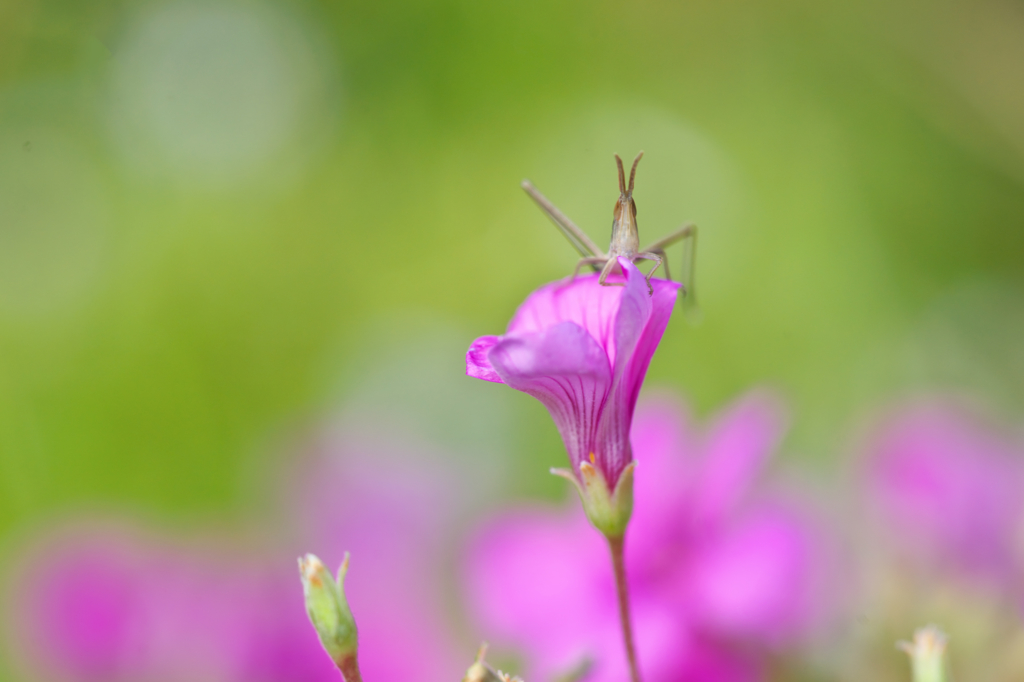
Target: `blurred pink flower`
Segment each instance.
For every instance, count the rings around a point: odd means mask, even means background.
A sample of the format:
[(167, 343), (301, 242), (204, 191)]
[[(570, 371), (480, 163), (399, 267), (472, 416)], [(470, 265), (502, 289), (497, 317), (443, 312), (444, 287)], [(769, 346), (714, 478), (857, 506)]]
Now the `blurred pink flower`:
[[(678, 408), (666, 400), (648, 404), (639, 411), (632, 435), (638, 460), (634, 517), (625, 546), (641, 667), (649, 682), (677, 680), (733, 682), (761, 679), (766, 650), (793, 643), (811, 630), (826, 607), (820, 590), (824, 555), (822, 535), (806, 513), (790, 501), (756, 498), (751, 489), (782, 433), (782, 418), (774, 400), (755, 392), (732, 406), (703, 437), (685, 427)], [(475, 610), (486, 638), (521, 648), (528, 658), (531, 678), (548, 679), (590, 658), (595, 666), (588, 680), (617, 682), (628, 677), (620, 639), (614, 587), (602, 537), (582, 530), (587, 522), (575, 504), (563, 509), (519, 508), (485, 524), (467, 556), (468, 605)]]
[[(459, 518), (463, 496), (458, 492), (467, 485), (457, 467), (426, 451), (422, 443), (401, 441), (383, 444), (380, 436), (361, 438), (324, 438), (288, 505), (298, 516), (303, 546), (316, 549), (331, 568), (339, 565), (345, 550), (351, 552), (351, 564), (345, 579), (346, 594), (359, 630), (359, 662), (365, 680), (401, 680), (411, 676), (427, 680), (461, 679), (476, 643), (461, 644), (454, 636), (447, 617), (453, 606), (445, 601), (446, 576), (451, 572), (444, 562), (454, 540), (449, 535)], [(315, 640), (311, 625), (305, 624)]]
[[(31, 676), (66, 682), (335, 682), (340, 676), (321, 646), (305, 612), (295, 561), (301, 548), (314, 547), (335, 563), (346, 548), (354, 555), (346, 584), (360, 630), (360, 661), (367, 680), (404, 679), (414, 660), (416, 673), (426, 679), (458, 679), (470, 654), (452, 641), (440, 589), (443, 533), (451, 508), (446, 491), (455, 485), (435, 468), (427, 473), (411, 464), (389, 472), (387, 466), (369, 467), (368, 460), (381, 453), (364, 444), (358, 452), (330, 452), (318, 459), (295, 484), (290, 508), (299, 515), (288, 534), (301, 537), (295, 548), (279, 541), (258, 556), (211, 545), (178, 546), (161, 536), (101, 524), (79, 525), (49, 534), (24, 554), (9, 586), (12, 607), (5, 616), (12, 636), (11, 651)], [(322, 450), (337, 450), (337, 444), (327, 440)]]
[(579, 477), (579, 465), (593, 455), (595, 464), (611, 489), (632, 459), (629, 437), (634, 408), (646, 371), (669, 320), (680, 284), (666, 280), (652, 279), (653, 294), (649, 294), (645, 278), (628, 259), (620, 258), (623, 287), (599, 286), (597, 274), (551, 283), (532, 293), (516, 312), (504, 336), (483, 336), (474, 341), (466, 354), (467, 375), (507, 385), (536, 397), (547, 407), (562, 437), (575, 473)]
[(932, 401), (913, 402), (891, 412), (875, 431), (869, 441), (867, 467), (868, 501), (899, 549), (921, 557), (929, 566), (943, 566), (972, 574), (1017, 584), (1022, 567), (1019, 547), (1024, 510), (1024, 448), (983, 423), (976, 415), (950, 402)]
[(304, 609), (296, 607), (292, 571), (261, 570), (239, 557), (231, 558), (174, 548), (163, 542), (118, 528), (78, 526), (53, 535), (29, 555), (16, 576), (10, 626), (16, 639), (15, 650), (26, 666), (50, 679), (78, 682), (107, 682), (151, 680), (194, 680), (264, 682), (295, 679), (333, 681), (337, 676), (330, 661), (324, 661), (317, 641), (299, 635), (308, 629)]

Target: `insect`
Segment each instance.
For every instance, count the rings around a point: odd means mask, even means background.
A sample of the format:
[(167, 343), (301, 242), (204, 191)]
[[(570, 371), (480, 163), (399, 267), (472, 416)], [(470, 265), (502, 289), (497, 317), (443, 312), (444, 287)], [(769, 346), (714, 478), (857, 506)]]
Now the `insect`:
[(622, 282), (606, 282), (608, 275), (622, 271), (616, 259), (621, 256), (631, 259), (634, 263), (640, 260), (650, 260), (656, 263), (646, 277), (649, 292), (654, 293), (650, 280), (659, 267), (664, 266), (666, 279), (670, 277), (665, 249), (678, 241), (687, 240), (687, 248), (684, 254), (684, 295), (692, 289), (693, 263), (697, 233), (696, 225), (687, 223), (665, 237), (654, 242), (645, 248), (640, 249), (636, 205), (632, 195), (637, 166), (643, 155), (641, 151), (633, 162), (627, 186), (622, 159), (616, 154), (620, 195), (615, 205), (609, 249), (607, 255), (570, 219), (557, 208), (527, 180), (522, 181), (522, 187), (555, 224), (581, 256), (574, 271), (572, 280), (578, 275), (581, 268), (588, 265), (596, 272), (600, 271), (599, 284), (606, 286), (622, 286)]

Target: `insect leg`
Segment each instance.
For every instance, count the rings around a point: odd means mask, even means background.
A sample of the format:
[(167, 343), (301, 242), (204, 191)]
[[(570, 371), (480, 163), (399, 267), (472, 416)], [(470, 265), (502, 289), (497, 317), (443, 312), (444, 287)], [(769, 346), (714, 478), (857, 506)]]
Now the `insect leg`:
[(589, 265), (597, 271), (596, 265), (604, 263), (609, 259), (602, 257), (586, 257), (580, 259), (577, 263), (570, 281), (571, 283), (578, 276), (581, 268), (585, 265)]
[(679, 241), (688, 238), (692, 238), (696, 242), (697, 230), (697, 226), (692, 223), (687, 223), (668, 235), (654, 242), (642, 250), (642, 252), (657, 252), (662, 251), (667, 247)]
[(648, 246), (644, 251), (654, 253), (663, 253), (666, 247), (684, 239), (683, 274), (682, 278), (684, 294), (691, 299), (692, 304), (694, 286), (695, 256), (697, 241), (697, 226), (691, 223), (687, 223), (672, 233)]
[(573, 221), (566, 216), (556, 207), (527, 180), (522, 181), (522, 187), (555, 224), (570, 243), (583, 258), (594, 257), (603, 257), (604, 253)]
[(617, 259), (613, 258), (608, 258), (602, 270), (598, 281), (601, 286), (624, 286), (624, 282), (608, 283), (605, 281), (607, 277), (614, 269), (618, 264)]
[(665, 271), (665, 279), (671, 280), (669, 269), (669, 264), (666, 252), (663, 250), (654, 250), (649, 253), (653, 253), (662, 257), (662, 264)]
[(656, 253), (649, 252), (638, 253), (634, 258), (634, 260), (645, 259), (655, 261), (655, 265), (647, 275), (646, 280), (649, 289), (649, 293), (653, 294), (653, 288), (650, 281), (657, 269), (663, 264), (664, 260), (662, 256)]

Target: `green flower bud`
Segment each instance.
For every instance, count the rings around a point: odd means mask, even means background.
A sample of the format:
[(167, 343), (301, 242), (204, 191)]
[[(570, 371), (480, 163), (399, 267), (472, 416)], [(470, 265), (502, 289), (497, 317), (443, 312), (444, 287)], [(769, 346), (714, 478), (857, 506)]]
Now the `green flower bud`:
[(479, 649), (475, 662), (471, 665), (462, 681), (465, 682), (523, 682), (521, 678), (509, 675), (500, 671), (495, 670), (485, 663), (484, 659), (488, 645), (485, 642)]
[(913, 673), (913, 682), (945, 682), (945, 666), (944, 657), (947, 641), (946, 635), (933, 625), (916, 630), (912, 642), (901, 641), (897, 643), (897, 647), (904, 651), (910, 656)]
[(307, 612), (324, 648), (341, 670), (347, 682), (358, 682), (359, 676), (356, 660), (357, 650), (357, 628), (345, 596), (343, 584), (349, 561), (347, 552), (335, 579), (316, 555), (308, 554), (298, 560)]

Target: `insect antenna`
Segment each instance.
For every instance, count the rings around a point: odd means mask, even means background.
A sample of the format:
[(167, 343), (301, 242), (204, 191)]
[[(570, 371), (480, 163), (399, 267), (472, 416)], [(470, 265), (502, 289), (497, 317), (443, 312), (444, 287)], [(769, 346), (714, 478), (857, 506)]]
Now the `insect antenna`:
[(620, 157), (616, 154), (614, 154), (618, 169), (618, 179), (620, 191), (621, 194), (625, 195), (626, 193), (625, 176), (623, 164)]
[[(638, 164), (644, 153), (642, 150), (636, 157), (632, 165), (631, 172), (630, 172), (627, 195), (631, 196), (634, 186), (635, 175)], [(622, 184), (622, 170), (621, 161), (619, 162), (620, 170), (620, 188)]]

